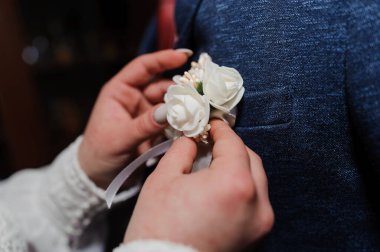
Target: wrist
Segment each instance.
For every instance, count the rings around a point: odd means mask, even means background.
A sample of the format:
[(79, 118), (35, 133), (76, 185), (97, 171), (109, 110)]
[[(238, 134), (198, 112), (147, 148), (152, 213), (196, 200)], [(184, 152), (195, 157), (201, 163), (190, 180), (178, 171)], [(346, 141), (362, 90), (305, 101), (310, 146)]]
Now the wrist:
[(77, 155), (80, 167), (91, 181), (92, 181), (99, 187), (105, 189), (109, 184), (117, 173), (111, 170), (110, 170), (101, 158), (99, 158), (100, 156), (94, 149), (90, 147), (84, 137), (79, 147)]
[[(79, 146), (77, 156), (80, 167), (91, 181), (93, 181), (99, 188), (106, 189), (122, 168), (124, 168), (132, 157), (131, 155), (127, 153), (123, 155), (115, 156), (106, 156), (102, 151), (98, 151), (88, 140), (87, 142), (85, 136)], [(135, 185), (137, 179), (141, 178), (141, 170), (137, 170), (124, 184), (124, 189)]]

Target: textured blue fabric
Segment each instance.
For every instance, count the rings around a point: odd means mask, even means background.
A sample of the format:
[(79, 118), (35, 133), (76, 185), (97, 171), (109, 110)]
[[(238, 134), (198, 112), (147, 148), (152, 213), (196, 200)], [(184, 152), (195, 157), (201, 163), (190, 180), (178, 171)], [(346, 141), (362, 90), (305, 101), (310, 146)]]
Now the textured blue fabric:
[(142, 39), (138, 49), (138, 55), (155, 51), (157, 51), (158, 47), (157, 44), (158, 40), (157, 31), (157, 17), (153, 16), (149, 22), (149, 23), (146, 28)]
[(179, 35), (178, 47), (188, 47), (196, 52), (195, 59), (202, 52), (208, 52), (217, 63), (237, 68), (245, 80), (246, 93), (240, 105), (236, 132), (241, 136), (245, 143), (262, 157), (269, 180), (270, 196), (276, 215), (276, 223), (273, 231), (258, 248), (263, 251), (380, 251), (378, 240), (380, 232), (378, 224), (378, 211), (380, 175), (380, 1), (294, 0), (281, 1), (277, 0), (177, 0), (176, 12)]

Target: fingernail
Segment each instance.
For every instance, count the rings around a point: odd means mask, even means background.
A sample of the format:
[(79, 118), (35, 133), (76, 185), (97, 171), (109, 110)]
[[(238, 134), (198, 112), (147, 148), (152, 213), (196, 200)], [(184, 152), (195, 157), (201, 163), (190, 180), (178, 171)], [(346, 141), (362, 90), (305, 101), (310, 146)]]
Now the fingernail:
[(165, 124), (167, 121), (167, 109), (166, 104), (162, 104), (154, 111), (153, 116), (154, 120), (159, 124)]
[(189, 57), (193, 55), (193, 51), (189, 49), (185, 48), (180, 48), (176, 49), (177, 52), (181, 52), (184, 53)]

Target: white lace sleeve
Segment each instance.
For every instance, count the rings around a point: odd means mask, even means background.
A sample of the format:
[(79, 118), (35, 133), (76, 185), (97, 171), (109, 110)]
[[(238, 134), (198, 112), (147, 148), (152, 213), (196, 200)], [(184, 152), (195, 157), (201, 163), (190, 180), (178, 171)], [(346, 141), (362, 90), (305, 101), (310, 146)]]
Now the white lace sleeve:
[(0, 205), (0, 251), (3, 252), (28, 252), (27, 245), (20, 232), (12, 219), (12, 215), (5, 208)]
[[(78, 147), (81, 141), (81, 137), (59, 155), (52, 164), (44, 168), (24, 170), (19, 172), (0, 184), (0, 201), (11, 211), (27, 242), (33, 249), (39, 252), (52, 251), (58, 252), (77, 251), (102, 251), (106, 235), (104, 214), (106, 209), (103, 190), (90, 181), (79, 166), (77, 155)], [(141, 185), (138, 185), (118, 195), (116, 201), (121, 201), (136, 193)]]
[(194, 248), (180, 244), (167, 241), (159, 240), (137, 240), (129, 243), (123, 244), (121, 245), (117, 248), (112, 251), (115, 252), (167, 252), (198, 252), (200, 251), (194, 249)]

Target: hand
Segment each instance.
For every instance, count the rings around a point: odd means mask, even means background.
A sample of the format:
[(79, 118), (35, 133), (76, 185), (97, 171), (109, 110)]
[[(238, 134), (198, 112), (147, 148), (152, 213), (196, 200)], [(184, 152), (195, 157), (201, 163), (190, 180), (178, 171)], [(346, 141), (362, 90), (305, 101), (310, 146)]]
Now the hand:
[(140, 239), (160, 239), (189, 245), (201, 251), (234, 251), (257, 240), (270, 231), (274, 221), (274, 214), (268, 198), (267, 180), (261, 160), (253, 151), (247, 148), (241, 140), (228, 125), (220, 121), (212, 121), (211, 136), (215, 143), (213, 150), (213, 160), (209, 168), (195, 173), (190, 173), (197, 150), (196, 145), (193, 140), (183, 137), (175, 141), (173, 145), (159, 163), (156, 169), (148, 178), (143, 187), (124, 238), (125, 242)]
[(132, 61), (103, 87), (96, 102), (85, 131), (83, 140), (79, 148), (78, 156), (81, 166), (88, 176), (99, 186), (106, 188), (117, 173), (137, 154), (149, 148), (149, 141), (166, 127), (165, 113), (156, 112), (154, 121), (154, 112), (158, 106), (153, 106), (162, 101), (167, 88), (173, 82), (163, 80), (153, 81), (157, 75), (167, 70), (176, 68), (182, 65), (187, 61), (190, 51), (182, 50), (166, 50), (155, 53), (143, 55)]

